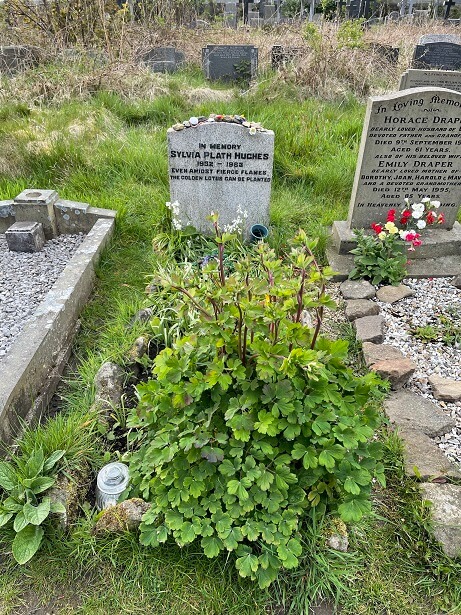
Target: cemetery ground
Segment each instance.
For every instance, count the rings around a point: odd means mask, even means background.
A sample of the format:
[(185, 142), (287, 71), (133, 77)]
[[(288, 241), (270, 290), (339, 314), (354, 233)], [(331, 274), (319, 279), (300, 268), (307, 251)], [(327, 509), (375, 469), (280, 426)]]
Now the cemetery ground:
[[(271, 218), (271, 243), (279, 252), (300, 225), (312, 237), (319, 236), (318, 257), (323, 263), (327, 226), (346, 217), (364, 114), (363, 94), (354, 75), (342, 96), (331, 96), (331, 100), (302, 96), (295, 80), (265, 75), (257, 86), (244, 93), (218, 86), (211, 88), (198, 71), (188, 69), (171, 76), (157, 76), (149, 83), (156, 95), (123, 96), (103, 88), (93, 95), (81, 96), (67, 67), (54, 66), (40, 79), (21, 82), (25, 87), (0, 108), (0, 192), (3, 199), (12, 198), (27, 187), (54, 188), (63, 197), (118, 211), (115, 238), (100, 263), (94, 296), (84, 312), (73, 364), (59, 390), (59, 413), (51, 415), (40, 428), (29, 430), (19, 446), (26, 453), (39, 444), (47, 451), (66, 449), (71, 475), (102, 465), (107, 444), (98, 429), (98, 419), (91, 410), (94, 376), (104, 360), (124, 364), (137, 336), (151, 333), (148, 323), (132, 322), (133, 316), (146, 305), (145, 287), (159, 262), (164, 262), (170, 230), (164, 203), (169, 200), (165, 131), (171, 125), (188, 117), (220, 112), (244, 114), (276, 133)], [(308, 604), (321, 596), (339, 601), (344, 614), (430, 615), (461, 612), (461, 563), (447, 558), (429, 534), (429, 511), (421, 502), (416, 483), (405, 476), (399, 439), (383, 429), (380, 436), (384, 444), (387, 488), (374, 488), (372, 516), (349, 528), (349, 552), (334, 551), (325, 545), (328, 522), (304, 529), (305, 557), (298, 568), (284, 574), (266, 591), (239, 577), (230, 558), (207, 559), (194, 545), (180, 549), (172, 542), (155, 549), (141, 547), (135, 534), (100, 537), (93, 536), (94, 510), (85, 506), (67, 535), (49, 535), (38, 554), (24, 566), (15, 565), (10, 555), (9, 537), (3, 534), (0, 613), (150, 613), (176, 615), (195, 613), (206, 615), (307, 613)], [(350, 364), (363, 371), (351, 328), (342, 324), (337, 335), (350, 339)], [(179, 239), (167, 248), (195, 261), (198, 254), (193, 245)], [(373, 78), (380, 83), (392, 78), (385, 69)], [(63, 85), (66, 79), (75, 86), (73, 95)], [(34, 107), (34, 97), (44, 104)], [(123, 411), (116, 418), (123, 424)], [(367, 75), (372, 85), (373, 69)]]

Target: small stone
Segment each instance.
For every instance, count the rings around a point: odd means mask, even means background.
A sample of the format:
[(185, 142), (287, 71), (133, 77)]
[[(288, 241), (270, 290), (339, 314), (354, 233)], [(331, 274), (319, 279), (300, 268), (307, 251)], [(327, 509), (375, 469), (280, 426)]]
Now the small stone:
[(303, 310), (301, 313), (300, 321), (302, 325), (309, 328), (313, 328), (313, 320), (311, 315), (308, 310)]
[(448, 402), (455, 402), (461, 400), (461, 381), (446, 379), (435, 374), (429, 377), (429, 382), (433, 390), (433, 394), (436, 399)]
[(367, 316), (378, 315), (380, 310), (377, 303), (366, 299), (356, 299), (354, 300), (347, 300), (345, 310), (346, 316), (350, 322), (351, 321)]
[(150, 507), (148, 503), (139, 498), (133, 498), (124, 501), (103, 511), (96, 524), (93, 530), (93, 534), (99, 534), (107, 532), (116, 533), (136, 530), (139, 526), (141, 522), (143, 514), (145, 514)]
[(371, 370), (377, 373), (382, 378), (390, 381), (391, 387), (394, 390), (400, 389), (404, 384), (406, 384), (417, 368), (416, 363), (405, 357), (404, 358), (378, 361), (371, 366)]
[(198, 119), (199, 122), (203, 122), (207, 120), (208, 119), (204, 116), (199, 116)]
[(375, 316), (369, 316), (357, 319), (354, 321), (354, 325), (356, 332), (356, 339), (362, 342), (372, 342), (380, 344), (384, 339), (385, 321), (382, 315), (377, 315)]
[(230, 122), (234, 122), (234, 118), (232, 116), (228, 115), (224, 115), (223, 117), (223, 121)]
[(451, 284), (455, 287), (459, 289), (461, 289), (461, 274), (457, 276), (452, 280)]
[[(151, 308), (144, 308), (140, 310), (139, 310), (131, 320), (129, 325), (132, 325), (138, 322), (144, 323), (149, 321), (153, 314), (153, 309)], [(150, 292), (154, 292), (156, 291), (152, 291)]]
[(191, 126), (196, 126), (199, 122), (198, 118), (196, 117), (191, 117), (189, 120)]
[(457, 557), (461, 555), (461, 486), (449, 484), (425, 483), (420, 486), (424, 499), (430, 501), (432, 505), (432, 510), (431, 512), (434, 524), (434, 536), (441, 545), (444, 552), (448, 557)]
[(402, 390), (391, 394), (384, 402), (384, 410), (390, 421), (400, 428), (419, 431), (432, 438), (446, 434), (456, 427), (456, 421), (440, 410), (437, 407), (433, 402), (409, 390)]
[(182, 123), (178, 123), (174, 125), (172, 127), (174, 131), (180, 131), (184, 129), (184, 125)]
[(223, 115), (216, 115), (215, 117), (215, 121), (218, 122), (219, 122), (223, 120)]
[(340, 286), (340, 290), (345, 300), (346, 299), (371, 299), (375, 297), (376, 293), (374, 286), (369, 282), (365, 280), (345, 280)]
[(95, 389), (96, 387), (95, 402), (99, 407), (106, 410), (110, 410), (120, 406), (123, 392), (123, 387), (125, 379), (125, 372), (119, 365), (109, 362), (105, 362), (98, 371), (94, 379)]
[(186, 128), (192, 127), (191, 126), (191, 125), (190, 121), (186, 120), (188, 121), (184, 121), (183, 124)]
[(250, 128), (251, 125), (250, 122), (246, 121), (243, 121), (242, 124), (244, 127), (249, 128)]
[(378, 300), (384, 303), (388, 303), (392, 304), (399, 301), (404, 298), (414, 295), (415, 291), (407, 286), (402, 284), (396, 286), (384, 286), (378, 289), (376, 295)]
[(347, 552), (349, 544), (347, 535), (343, 536), (344, 535), (334, 534), (326, 540), (326, 545), (332, 549), (338, 551), (343, 552)]
[(128, 354), (129, 359), (134, 362), (139, 361), (146, 353), (148, 345), (147, 340), (144, 336), (139, 336), (135, 341), (133, 345), (129, 351)]
[(369, 342), (363, 342), (362, 347), (362, 351), (366, 366), (369, 367), (374, 364), (382, 361), (397, 360), (404, 358), (404, 355), (400, 349), (388, 344), (377, 344)]

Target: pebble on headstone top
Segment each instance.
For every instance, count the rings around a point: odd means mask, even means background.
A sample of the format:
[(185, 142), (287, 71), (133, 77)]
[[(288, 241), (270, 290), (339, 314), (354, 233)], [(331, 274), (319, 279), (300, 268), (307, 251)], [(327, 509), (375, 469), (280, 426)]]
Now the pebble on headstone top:
[(440, 201), (445, 217), (445, 223), (437, 226), (450, 229), (454, 225), (461, 200), (461, 174), (459, 161), (461, 154), (461, 93), (439, 88), (418, 88), (369, 99), (362, 136), (351, 199), (348, 223), (350, 228), (370, 228), (371, 223), (385, 219), (387, 212), (393, 208), (401, 211), (406, 196), (412, 200), (418, 200), (426, 196)]
[(213, 211), (219, 214), (220, 228), (231, 228), (240, 216), (243, 235), (248, 238), (250, 227), (255, 224), (268, 225), (274, 149), (274, 132), (263, 128), (259, 124), (248, 122), (241, 116), (213, 115), (208, 118), (192, 118), (167, 130), (168, 142), (170, 197), (182, 226), (192, 226), (202, 232), (213, 232), (212, 225), (207, 218)]

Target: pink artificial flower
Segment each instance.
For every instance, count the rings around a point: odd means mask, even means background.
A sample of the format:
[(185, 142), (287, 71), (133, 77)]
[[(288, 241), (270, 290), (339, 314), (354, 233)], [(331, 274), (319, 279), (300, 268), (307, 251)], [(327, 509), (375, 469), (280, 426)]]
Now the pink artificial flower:
[(422, 245), (422, 241), (418, 239), (416, 239), (412, 242), (412, 246), (415, 247), (413, 248), (418, 247)]

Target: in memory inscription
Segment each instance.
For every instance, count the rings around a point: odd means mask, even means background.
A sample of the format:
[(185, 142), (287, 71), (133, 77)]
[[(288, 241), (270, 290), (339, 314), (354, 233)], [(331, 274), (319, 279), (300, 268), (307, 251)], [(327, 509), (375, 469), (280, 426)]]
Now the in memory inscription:
[(205, 121), (196, 126), (177, 131), (170, 128), (167, 134), (171, 201), (178, 201), (179, 217), (183, 225), (191, 225), (203, 232), (209, 232), (213, 229), (207, 218), (212, 211), (219, 213), (220, 227), (231, 225), (238, 217), (238, 210), (246, 211), (248, 215), (245, 221), (244, 235), (248, 235), (249, 229), (254, 223), (268, 224), (273, 162), (274, 140), (273, 131), (250, 128), (238, 123)]
[(461, 202), (461, 93), (441, 88), (420, 88), (369, 99), (362, 136), (351, 201), (348, 221), (350, 228), (369, 228), (372, 223), (378, 220), (385, 220), (387, 211), (393, 208), (401, 210), (405, 196), (415, 201), (427, 196), (440, 200), (446, 217), (445, 228), (452, 228)]
[(444, 88), (456, 91), (461, 93), (461, 71), (422, 70), (418, 69), (409, 69), (404, 73), (403, 73), (400, 81), (399, 90), (411, 89), (414, 88), (427, 87)]

